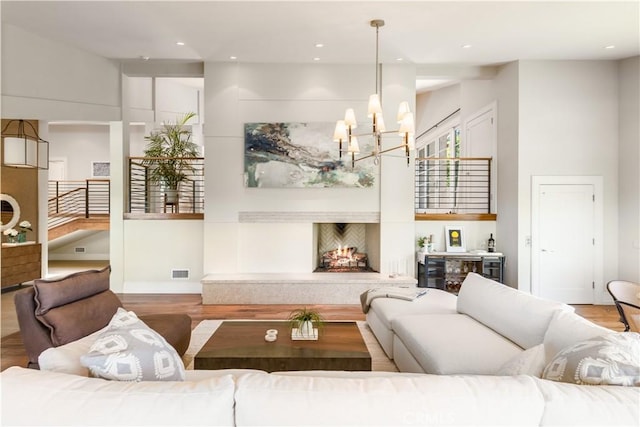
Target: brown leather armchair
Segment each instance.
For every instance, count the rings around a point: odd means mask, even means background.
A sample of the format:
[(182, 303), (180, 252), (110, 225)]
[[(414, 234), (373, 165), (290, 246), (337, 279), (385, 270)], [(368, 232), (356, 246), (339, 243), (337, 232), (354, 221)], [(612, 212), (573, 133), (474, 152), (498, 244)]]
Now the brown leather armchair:
[[(14, 299), (20, 330), (28, 357), (28, 367), (38, 369), (38, 357), (46, 349), (59, 346), (82, 338), (106, 326), (122, 304), (118, 297), (109, 289), (109, 275), (111, 270), (110, 266), (100, 270), (92, 270), (75, 273), (59, 279), (51, 280), (34, 280), (34, 286), (18, 291), (15, 295)], [(165, 338), (181, 356), (186, 352), (191, 338), (191, 318), (185, 314), (156, 314), (138, 317), (146, 324)]]

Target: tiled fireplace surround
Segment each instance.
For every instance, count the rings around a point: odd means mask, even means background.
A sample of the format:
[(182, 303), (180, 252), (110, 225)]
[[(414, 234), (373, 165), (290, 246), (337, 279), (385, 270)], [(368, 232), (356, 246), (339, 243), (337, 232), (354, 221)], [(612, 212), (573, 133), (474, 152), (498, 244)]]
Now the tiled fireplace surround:
[[(358, 304), (360, 294), (368, 289), (383, 286), (415, 286), (415, 278), (401, 275), (373, 272), (323, 272), (315, 273), (311, 271), (307, 273), (244, 273), (210, 274), (202, 279), (202, 304)], [(320, 248), (320, 241), (327, 241), (320, 234), (327, 234), (328, 224), (353, 224), (358, 242), (344, 241), (346, 245), (360, 244), (359, 251), (366, 251), (371, 268), (380, 272), (380, 214), (376, 212), (240, 212), (238, 218), (240, 223), (283, 223), (292, 222), (313, 224), (313, 239), (314, 257), (312, 265), (317, 266), (322, 251), (327, 247)], [(339, 237), (334, 238), (339, 242)]]

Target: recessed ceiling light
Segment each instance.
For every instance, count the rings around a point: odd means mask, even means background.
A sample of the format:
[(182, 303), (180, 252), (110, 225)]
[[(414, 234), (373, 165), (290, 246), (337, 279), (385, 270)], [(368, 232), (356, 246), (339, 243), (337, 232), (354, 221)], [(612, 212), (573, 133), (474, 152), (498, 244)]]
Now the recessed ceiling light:
[(179, 41), (175, 43), (177, 44), (176, 45), (180, 46), (184, 46), (186, 44), (183, 42)]
[(318, 57), (314, 57), (313, 60), (316, 61), (320, 61), (320, 58)]
[(460, 46), (464, 49), (468, 49), (472, 47), (472, 45), (470, 44), (464, 44)]
[(229, 59), (234, 60), (238, 59), (237, 58), (236, 56), (230, 56)]
[(603, 48), (607, 49), (614, 49), (615, 47), (615, 45), (608, 45)]
[(399, 57), (400, 58), (396, 58), (397, 61), (403, 61), (403, 58)]
[(320, 43), (316, 43), (315, 46), (316, 48), (320, 48), (324, 47), (324, 44)]

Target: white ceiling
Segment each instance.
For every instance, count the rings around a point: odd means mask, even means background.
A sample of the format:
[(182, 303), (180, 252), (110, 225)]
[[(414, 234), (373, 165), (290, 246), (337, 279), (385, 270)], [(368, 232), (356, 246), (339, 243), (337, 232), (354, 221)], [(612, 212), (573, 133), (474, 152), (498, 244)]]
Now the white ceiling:
[[(1, 5), (2, 24), (12, 24), (34, 33), (110, 58), (143, 60), (139, 58), (211, 61), (229, 61), (232, 55), (240, 62), (321, 63), (375, 63), (375, 29), (369, 26), (370, 19), (384, 19), (387, 24), (380, 29), (380, 62), (389, 63), (399, 60), (423, 66), (487, 66), (523, 59), (566, 60), (619, 59), (638, 55), (640, 50), (639, 1), (510, 1), (440, 1), (132, 1), (2, 1)], [(314, 46), (318, 43), (325, 44), (321, 49)], [(185, 46), (175, 45), (180, 40)]]

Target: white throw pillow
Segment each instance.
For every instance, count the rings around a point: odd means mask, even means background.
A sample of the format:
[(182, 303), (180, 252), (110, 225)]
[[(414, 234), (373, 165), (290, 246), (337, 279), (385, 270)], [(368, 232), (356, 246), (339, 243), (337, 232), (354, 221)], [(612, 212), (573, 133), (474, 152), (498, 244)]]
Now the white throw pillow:
[(119, 308), (106, 329), (96, 340), (90, 349), (89, 353), (81, 357), (82, 365), (88, 367), (93, 376), (107, 379), (125, 381), (183, 381), (185, 377), (185, 370), (183, 362), (176, 351), (163, 337), (137, 318), (136, 314)]
[(515, 375), (530, 375), (540, 377), (545, 367), (545, 353), (543, 344), (539, 344), (524, 351), (507, 362), (497, 371), (496, 375), (510, 376)]
[(543, 342), (545, 350), (545, 358), (548, 363), (560, 351), (577, 343), (588, 339), (613, 333), (615, 332), (595, 324), (572, 312), (560, 311), (555, 313), (545, 334)]
[(552, 359), (543, 372), (543, 378), (548, 380), (578, 384), (603, 385), (640, 386), (640, 334), (632, 332), (609, 334), (577, 343), (561, 351)]
[(84, 376), (89, 376), (89, 369), (81, 364), (81, 357), (90, 351), (91, 347), (95, 341), (108, 327), (106, 327), (78, 340), (65, 344), (61, 346), (48, 348), (39, 355), (38, 362), (40, 370), (65, 373)]

